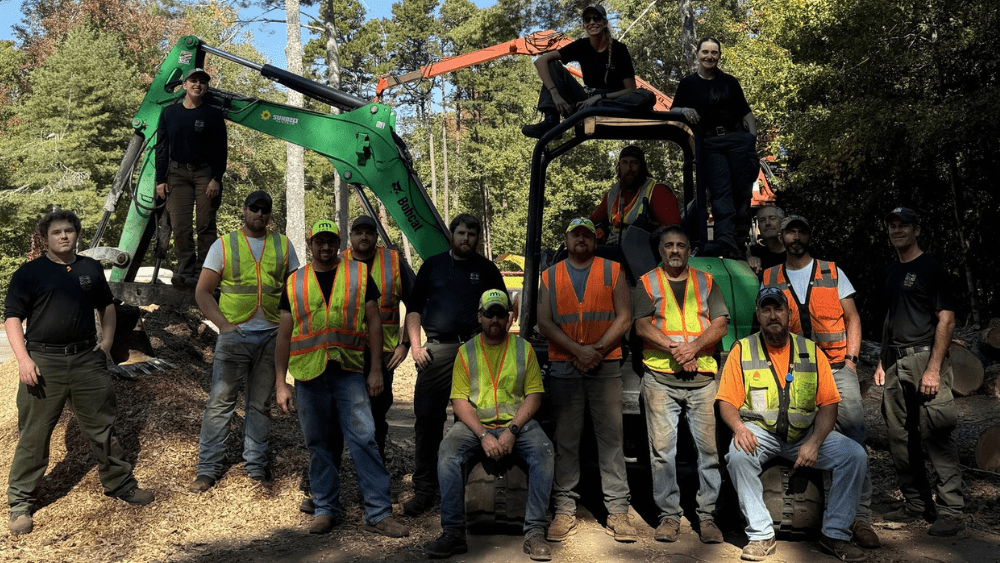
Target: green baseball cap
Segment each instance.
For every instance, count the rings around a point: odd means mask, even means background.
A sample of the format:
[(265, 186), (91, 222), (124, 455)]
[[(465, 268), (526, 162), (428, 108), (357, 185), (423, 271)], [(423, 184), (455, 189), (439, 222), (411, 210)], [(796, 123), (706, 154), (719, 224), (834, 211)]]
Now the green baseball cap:
[(483, 293), (480, 300), (479, 307), (480, 311), (488, 311), (491, 307), (498, 306), (503, 307), (506, 311), (510, 312), (510, 302), (507, 293), (503, 291), (495, 289), (491, 289)]
[(575, 229), (579, 227), (582, 227), (587, 229), (591, 232), (596, 234), (596, 228), (593, 222), (588, 218), (582, 217), (578, 217), (573, 219), (569, 224), (565, 232), (568, 234)]
[(310, 231), (310, 238), (321, 232), (325, 232), (333, 234), (339, 238), (340, 234), (339, 229), (335, 222), (326, 219), (315, 222)]

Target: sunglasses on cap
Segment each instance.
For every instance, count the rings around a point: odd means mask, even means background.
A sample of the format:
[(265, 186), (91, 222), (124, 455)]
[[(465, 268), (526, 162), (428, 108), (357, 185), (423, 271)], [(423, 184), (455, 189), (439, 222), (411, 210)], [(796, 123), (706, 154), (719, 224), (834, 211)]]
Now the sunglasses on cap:
[(599, 23), (604, 21), (606, 19), (602, 16), (583, 16), (583, 22), (586, 23), (596, 22)]
[(501, 318), (509, 316), (507, 311), (501, 311), (494, 307), (489, 310), (485, 311), (481, 311), (482, 316), (487, 319)]
[(255, 213), (270, 214), (272, 210), (272, 208), (268, 206), (248, 205), (247, 208), (251, 213)]

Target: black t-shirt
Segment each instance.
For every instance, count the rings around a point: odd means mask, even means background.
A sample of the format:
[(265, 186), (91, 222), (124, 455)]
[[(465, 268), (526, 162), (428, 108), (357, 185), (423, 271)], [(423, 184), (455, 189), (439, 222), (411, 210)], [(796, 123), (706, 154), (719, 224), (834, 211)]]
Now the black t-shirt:
[(13, 275), (5, 301), (5, 319), (16, 318), (28, 321), (25, 333), (26, 341), (58, 345), (63, 345), (87, 341), (96, 337), (94, 311), (104, 309), (113, 302), (113, 296), (100, 263), (90, 258), (77, 255), (75, 261), (68, 265), (56, 263), (44, 255), (21, 266)]
[(156, 184), (165, 183), (167, 179), (170, 160), (185, 164), (205, 163), (211, 167), (212, 177), (220, 182), (226, 169), (228, 150), (227, 132), (224, 116), (221, 110), (210, 105), (207, 98), (203, 98), (203, 102), (196, 108), (186, 109), (181, 101), (163, 108), (157, 128), (157, 137), (155, 167)]
[[(332, 293), (333, 284), (337, 271), (337, 267), (328, 271), (322, 272), (313, 270), (314, 274), (328, 304)], [(365, 296), (365, 301), (378, 301), (381, 295), (380, 291), (369, 273), (367, 280)], [(279, 306), (279, 310), (291, 311), (290, 302), (287, 293), (287, 282), (282, 291)]]
[[(588, 38), (581, 38), (558, 50), (562, 63), (579, 62), (582, 71), (584, 82), (587, 87), (615, 91), (624, 89), (624, 80), (635, 77), (635, 72), (632, 58), (627, 47), (622, 43), (613, 39), (608, 49), (600, 53), (594, 49)], [(610, 69), (608, 67), (609, 55), (611, 59)]]
[(479, 254), (464, 260), (455, 260), (449, 251), (432, 257), (424, 262), (417, 275), (408, 311), (421, 314), (421, 323), (428, 338), (469, 334), (480, 327), (477, 315), (479, 301), (483, 293), (490, 289), (507, 290), (498, 266)]
[(895, 346), (905, 347), (914, 346), (933, 345), (936, 327), (938, 321), (936, 313), (943, 310), (954, 311), (949, 288), (949, 276), (941, 264), (931, 256), (925, 253), (915, 259), (905, 263), (895, 262), (887, 268), (885, 286), (885, 296), (888, 307), (883, 333), (883, 359), (889, 357), (886, 353), (888, 347)]
[(757, 257), (761, 262), (761, 272), (757, 275), (761, 279), (764, 271), (772, 267), (779, 265), (784, 264), (786, 260), (786, 251), (776, 253), (771, 251), (768, 246), (761, 244), (754, 244), (749, 247), (749, 251), (751, 255)]
[(680, 81), (671, 107), (696, 109), (700, 117), (699, 126), (706, 130), (721, 126), (735, 128), (751, 110), (738, 79), (731, 75), (717, 71), (715, 78), (711, 80), (702, 79), (698, 74), (689, 75)]

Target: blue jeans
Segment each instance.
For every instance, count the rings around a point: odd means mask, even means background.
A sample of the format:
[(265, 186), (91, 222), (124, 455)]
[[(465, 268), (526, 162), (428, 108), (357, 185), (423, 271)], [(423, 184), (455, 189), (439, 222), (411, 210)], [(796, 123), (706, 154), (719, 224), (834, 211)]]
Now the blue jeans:
[[(838, 404), (838, 416), (836, 424), (836, 430), (864, 447), (866, 440), (866, 431), (863, 404), (857, 372), (845, 366), (832, 373), (842, 401)], [(860, 501), (855, 519), (862, 521), (869, 522), (871, 518), (871, 508), (872, 488), (870, 470), (866, 463)], [(829, 477), (825, 481), (828, 498), (830, 488)]]
[(239, 391), (243, 388), (245, 401), (243, 456), (247, 473), (253, 476), (264, 476), (267, 470), (267, 445), (270, 423), (270, 400), (275, 388), (274, 364), (275, 330), (245, 331), (243, 337), (236, 331), (219, 334), (215, 348), (212, 381), (209, 399), (204, 413), (199, 443), (199, 460), (196, 474), (217, 479), (221, 476), (225, 454), (225, 442), (229, 432), (229, 426), (236, 404)]
[(685, 413), (698, 453), (699, 490), (696, 497), (699, 521), (712, 520), (721, 485), (721, 477), (715, 433), (716, 425), (714, 406), (719, 384), (715, 380), (705, 387), (697, 388), (672, 387), (658, 382), (649, 372), (643, 377), (641, 393), (645, 408), (651, 463), (654, 499), (660, 511), (659, 520), (667, 518), (679, 521), (682, 513), (675, 463), (677, 438), (677, 427), (681, 413)]
[(332, 419), (336, 412), (354, 465), (358, 485), (363, 497), (366, 523), (375, 524), (392, 514), (390, 495), (390, 476), (380, 456), (375, 439), (375, 430), (365, 378), (361, 373), (343, 371), (337, 362), (329, 362), (325, 371), (319, 377), (295, 383), (297, 408), (300, 422), (309, 452), (309, 475), (316, 515), (325, 514), (337, 519), (343, 512), (339, 502), (340, 478), (333, 459), (340, 455), (340, 451), (334, 451), (332, 445), (335, 423)]
[[(480, 440), (463, 422), (456, 422), (444, 438), (440, 446), (437, 469), (441, 494), (441, 525), (446, 532), (464, 537), (466, 529), (464, 503), (465, 484), (463, 467), (466, 462), (482, 450)], [(553, 479), (554, 467), (554, 448), (537, 421), (532, 420), (526, 423), (516, 438), (512, 454), (528, 464), (528, 496), (525, 509), (524, 537), (544, 534), (548, 521), (547, 512)], [(506, 428), (489, 429), (495, 437), (499, 437)]]
[[(867, 465), (867, 455), (863, 447), (836, 431), (832, 431), (821, 444), (814, 468), (832, 471), (832, 495), (828, 498), (822, 525), (822, 533), (830, 538), (847, 541), (851, 539), (850, 527), (853, 522), (861, 494), (862, 485)], [(754, 456), (740, 450), (732, 443), (727, 455), (728, 469), (738, 496), (740, 507), (747, 522), (745, 530), (748, 539), (752, 541), (766, 540), (774, 536), (771, 517), (763, 498), (763, 488), (760, 478), (762, 467), (767, 461), (778, 455), (793, 461), (797, 458), (800, 447), (812, 434), (794, 444), (789, 444), (755, 424), (746, 424), (747, 428), (757, 437), (759, 445)]]

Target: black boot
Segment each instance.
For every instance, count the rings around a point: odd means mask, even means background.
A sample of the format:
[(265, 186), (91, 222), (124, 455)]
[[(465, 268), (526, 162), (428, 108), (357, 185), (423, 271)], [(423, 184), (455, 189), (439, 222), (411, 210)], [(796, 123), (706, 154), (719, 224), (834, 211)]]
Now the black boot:
[(546, 133), (558, 125), (560, 120), (558, 113), (545, 113), (542, 121), (538, 123), (526, 125), (522, 126), (522, 134), (531, 138), (540, 138)]

